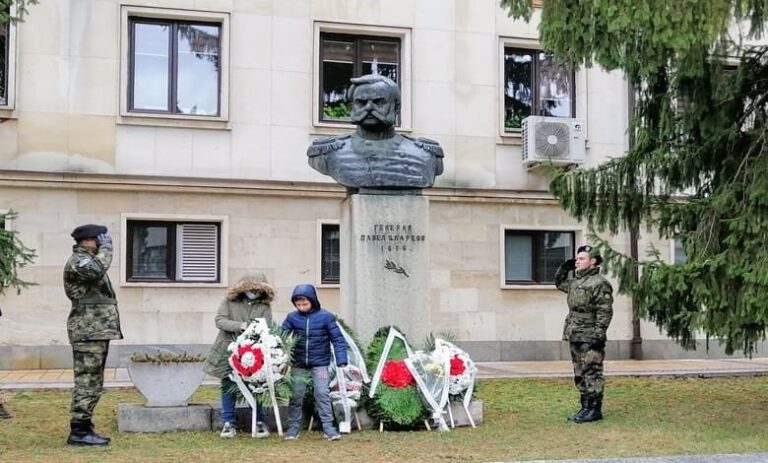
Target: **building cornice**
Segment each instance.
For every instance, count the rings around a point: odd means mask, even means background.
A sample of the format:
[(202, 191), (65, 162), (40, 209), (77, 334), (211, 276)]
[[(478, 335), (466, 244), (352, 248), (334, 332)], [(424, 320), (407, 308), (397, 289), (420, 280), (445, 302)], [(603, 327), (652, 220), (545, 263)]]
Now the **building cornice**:
[[(0, 169), (0, 187), (58, 189), (68, 189), (121, 192), (196, 193), (215, 194), (280, 196), (343, 199), (346, 194), (345, 189), (339, 185), (320, 182), (312, 182), (182, 177), (125, 175), (86, 173), (72, 173), (5, 170)], [(445, 202), (514, 202), (553, 205), (557, 203), (553, 196), (546, 191), (435, 187), (424, 190), (424, 195), (434, 201)]]

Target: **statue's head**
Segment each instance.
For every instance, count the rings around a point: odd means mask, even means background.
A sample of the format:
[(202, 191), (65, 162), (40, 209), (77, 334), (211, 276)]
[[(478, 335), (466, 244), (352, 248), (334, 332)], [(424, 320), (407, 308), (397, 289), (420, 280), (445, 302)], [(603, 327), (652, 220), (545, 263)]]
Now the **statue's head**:
[(370, 74), (351, 79), (351, 84), (346, 95), (350, 105), (352, 123), (370, 131), (385, 130), (394, 126), (400, 106), (400, 91), (398, 85), (389, 78), (379, 75)]

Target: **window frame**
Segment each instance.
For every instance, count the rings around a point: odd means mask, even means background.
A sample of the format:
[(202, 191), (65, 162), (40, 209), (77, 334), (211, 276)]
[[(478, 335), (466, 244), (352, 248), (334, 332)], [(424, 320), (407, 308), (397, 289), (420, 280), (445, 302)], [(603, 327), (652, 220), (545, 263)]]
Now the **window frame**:
[[(527, 49), (534, 51), (542, 51), (542, 47), (538, 39), (499, 36), (499, 53), (498, 57), (499, 71), (498, 80), (499, 84), (497, 101), (498, 107), (497, 114), (500, 143), (505, 143), (518, 145), (521, 143), (522, 133), (521, 129), (505, 129), (505, 85), (506, 81), (505, 70), (505, 48)], [(587, 120), (587, 69), (572, 70), (572, 85), (571, 118)], [(585, 135), (588, 140), (589, 123)]]
[[(221, 39), (222, 23), (210, 22), (153, 18), (147, 18), (139, 16), (129, 16), (129, 53), (128, 57), (129, 63), (128, 88), (128, 111), (137, 114), (158, 114), (181, 117), (197, 118), (206, 117), (219, 117), (221, 113), (221, 70), (219, 70), (217, 81), (217, 115), (198, 115), (175, 112), (173, 108), (178, 96), (178, 26), (183, 25), (190, 25), (213, 26), (219, 28), (219, 35)], [(169, 54), (169, 77), (167, 85), (167, 99), (168, 111), (145, 109), (138, 109), (134, 108), (135, 76), (135, 67), (136, 63), (135, 54), (136, 24), (166, 24), (170, 26), (169, 34), (170, 38), (168, 50)], [(219, 49), (219, 57), (221, 52), (221, 43)]]
[[(321, 31), (319, 38), (319, 59), (318, 63), (319, 71), (319, 80), (317, 110), (316, 116), (321, 123), (328, 124), (350, 124), (350, 122), (330, 119), (325, 119), (323, 115), (323, 109), (324, 105), (322, 88), (324, 83), (322, 70), (324, 57), (324, 52), (323, 41), (332, 35), (331, 40), (336, 39), (340, 41), (350, 41), (354, 42), (355, 52), (354, 50), (353, 75), (361, 77), (363, 64), (361, 56), (362, 52), (361, 42), (368, 40), (395, 43), (398, 45), (398, 71), (401, 75), (400, 79), (397, 83), (402, 94), (402, 41), (399, 37), (355, 34)], [(396, 128), (400, 125), (396, 123)]]
[[(340, 288), (341, 270), (341, 263), (342, 241), (340, 221), (338, 220), (324, 219), (318, 219), (316, 223), (316, 271), (315, 286), (322, 288)], [(323, 281), (323, 259), (324, 255), (323, 250), (323, 228), (327, 226), (337, 226), (339, 230), (339, 245), (340, 263), (339, 282)]]
[[(18, 24), (12, 21), (1, 27), (7, 27), (6, 59), (7, 63), (7, 73), (5, 77), (6, 92), (5, 101), (0, 100), (0, 118), (12, 118), (15, 107), (16, 99), (17, 63), (17, 55)], [(11, 10), (11, 16), (18, 16), (17, 8), (14, 4), (10, 6)]]
[[(548, 283), (535, 281), (513, 280), (506, 280), (506, 238), (507, 232), (522, 234), (536, 234), (553, 232), (566, 233), (570, 233), (573, 241), (574, 254), (582, 234), (582, 230), (574, 226), (542, 226), (508, 225), (500, 225), (500, 239), (499, 243), (500, 255), (499, 267), (500, 271), (500, 288), (505, 289), (552, 290), (557, 290), (554, 282)], [(532, 255), (534, 260), (532, 269), (535, 275), (535, 249)], [(535, 244), (535, 235), (533, 241)]]
[[(118, 124), (220, 129), (229, 129), (230, 101), (229, 97), (230, 63), (230, 14), (226, 12), (181, 10), (121, 5), (120, 42), (120, 81), (119, 88), (120, 110), (117, 119)], [(154, 22), (178, 24), (185, 23), (216, 25), (220, 26), (220, 36), (218, 90), (219, 115), (215, 116), (205, 115), (192, 115), (160, 111), (142, 110), (138, 111), (132, 110), (133, 90), (133, 26), (136, 20), (148, 23)], [(177, 59), (173, 55), (170, 66), (172, 70), (172, 77), (176, 75)], [(172, 37), (169, 50), (176, 50), (173, 44), (176, 40)], [(176, 85), (169, 80), (169, 89)], [(169, 91), (169, 100), (173, 97)]]
[(412, 132), (412, 78), (411, 38), (412, 32), (410, 28), (363, 25), (315, 21), (313, 35), (312, 88), (312, 123), (316, 133), (321, 134), (340, 134), (356, 127), (349, 122), (339, 121), (324, 121), (320, 116), (322, 110), (321, 71), (322, 67), (321, 56), (322, 40), (320, 35), (331, 34), (345, 35), (357, 38), (370, 39), (400, 39), (400, 80), (401, 102), (399, 124), (395, 129), (399, 132)]
[[(120, 287), (228, 287), (228, 218), (224, 216), (157, 214), (123, 213), (121, 217), (121, 236), (125, 238), (120, 248)], [(176, 236), (179, 224), (195, 224), (198, 223), (213, 223), (218, 225), (218, 281), (192, 281), (176, 280), (176, 262), (177, 240)], [(167, 270), (168, 274), (172, 274), (174, 279), (159, 279), (133, 278), (129, 269), (132, 262), (132, 231), (130, 225), (137, 223), (156, 225), (168, 224), (169, 243), (171, 243), (166, 262), (173, 262), (173, 268)]]

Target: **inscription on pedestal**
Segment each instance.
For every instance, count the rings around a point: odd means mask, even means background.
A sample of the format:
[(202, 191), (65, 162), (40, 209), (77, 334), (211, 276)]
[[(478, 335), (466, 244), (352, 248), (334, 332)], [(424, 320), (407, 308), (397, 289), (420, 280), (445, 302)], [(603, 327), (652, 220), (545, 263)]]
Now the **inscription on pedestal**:
[(364, 234), (360, 234), (360, 241), (368, 244), (374, 251), (377, 250), (386, 256), (383, 260), (384, 268), (407, 278), (411, 276), (398, 257), (391, 257), (391, 253), (408, 252), (413, 252), (425, 244), (426, 238), (425, 234), (419, 234), (419, 230), (411, 223), (400, 223), (396, 224), (386, 223), (375, 223), (369, 233)]

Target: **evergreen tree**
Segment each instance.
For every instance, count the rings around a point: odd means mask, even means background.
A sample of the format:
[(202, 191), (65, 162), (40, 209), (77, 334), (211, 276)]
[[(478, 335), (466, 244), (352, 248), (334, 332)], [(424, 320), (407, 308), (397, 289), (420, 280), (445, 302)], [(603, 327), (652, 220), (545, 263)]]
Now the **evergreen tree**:
[[(758, 341), (765, 339), (768, 314), (768, 141), (766, 129), (768, 102), (768, 52), (765, 46), (747, 46), (748, 41), (760, 38), (765, 25), (768, 3), (764, 0), (570, 0), (544, 0), (539, 31), (544, 48), (575, 67), (597, 64), (608, 70), (622, 70), (630, 83), (635, 102), (629, 130), (633, 142), (629, 151), (594, 168), (552, 172), (551, 190), (567, 212), (584, 221), (593, 233), (615, 232), (641, 227), (663, 239), (681, 239), (687, 261), (676, 266), (662, 261), (657, 250), (638, 262), (609, 248), (606, 242), (598, 240), (607, 264), (619, 281), (619, 291), (634, 295), (639, 315), (648, 317), (686, 348), (694, 348), (697, 333), (723, 340), (728, 353), (739, 350), (752, 354)], [(501, 0), (512, 17), (530, 19), (533, 10), (529, 0)]]
[(29, 5), (37, 4), (40, 0), (0, 0), (0, 25), (12, 21), (16, 21), (23, 20), (23, 16), (29, 13), (27, 7)]
[(16, 217), (16, 213), (9, 211), (8, 213), (0, 214), (0, 295), (3, 295), (6, 288), (14, 288), (19, 292), (24, 288), (34, 284), (24, 280), (18, 276), (18, 270), (23, 267), (32, 262), (36, 256), (35, 251), (26, 247), (17, 236), (17, 232), (10, 230), (6, 230), (8, 221)]

